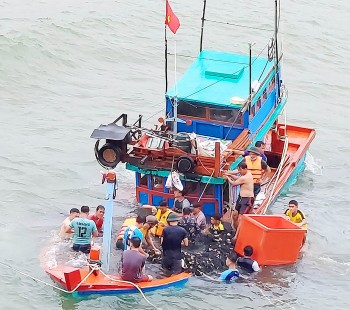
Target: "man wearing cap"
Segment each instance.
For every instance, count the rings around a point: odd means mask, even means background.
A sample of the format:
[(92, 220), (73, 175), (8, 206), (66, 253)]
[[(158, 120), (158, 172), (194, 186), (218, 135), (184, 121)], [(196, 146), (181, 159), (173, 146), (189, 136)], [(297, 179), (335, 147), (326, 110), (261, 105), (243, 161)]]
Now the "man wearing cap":
[[(253, 176), (254, 182), (254, 197), (256, 197), (260, 191), (261, 189), (261, 180), (264, 173), (268, 168), (266, 162), (262, 160), (261, 154), (258, 148), (256, 147), (251, 147), (248, 149), (249, 155), (245, 156), (244, 160), (247, 165), (248, 170), (250, 171)], [(232, 171), (228, 171), (224, 174), (229, 175), (235, 175), (239, 173), (237, 169)]]
[(188, 241), (187, 234), (186, 230), (182, 227), (178, 226), (179, 218), (177, 214), (171, 213), (167, 218), (168, 225), (163, 230), (161, 242), (163, 253), (162, 265), (167, 275), (182, 273), (182, 260), (181, 245), (183, 244), (188, 247)]
[[(261, 156), (262, 160), (266, 162), (267, 162), (267, 158), (265, 154), (264, 155), (265, 147), (265, 143), (262, 141), (257, 141), (254, 146), (259, 150), (259, 156)], [(234, 149), (233, 154), (236, 154), (244, 156), (244, 157), (249, 155), (249, 150), (242, 151), (240, 150), (235, 150)]]

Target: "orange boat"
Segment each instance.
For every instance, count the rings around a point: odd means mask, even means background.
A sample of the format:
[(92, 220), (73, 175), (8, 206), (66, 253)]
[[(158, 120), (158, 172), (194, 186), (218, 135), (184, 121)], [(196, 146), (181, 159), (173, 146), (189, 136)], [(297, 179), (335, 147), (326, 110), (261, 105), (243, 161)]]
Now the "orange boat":
[(89, 269), (80, 269), (67, 266), (60, 266), (55, 268), (46, 270), (47, 273), (53, 281), (57, 283), (70, 293), (77, 295), (98, 294), (115, 294), (134, 293), (139, 291), (140, 288), (144, 292), (146, 292), (169, 287), (171, 286), (180, 287), (186, 283), (191, 275), (188, 273), (182, 273), (165, 278), (159, 279), (155, 279), (150, 282), (145, 282), (133, 284), (130, 282), (124, 281), (119, 277), (105, 274), (100, 272), (96, 275), (92, 272), (81, 284), (81, 281), (92, 271)]

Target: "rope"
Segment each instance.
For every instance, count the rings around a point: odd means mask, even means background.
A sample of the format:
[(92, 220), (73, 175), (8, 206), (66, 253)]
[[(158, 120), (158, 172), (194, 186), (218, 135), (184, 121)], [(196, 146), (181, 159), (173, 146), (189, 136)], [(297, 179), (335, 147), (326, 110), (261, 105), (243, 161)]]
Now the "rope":
[(46, 285), (63, 292), (66, 293), (72, 293), (76, 291), (82, 284), (94, 271), (99, 269), (100, 268), (95, 265), (92, 265), (91, 267), (92, 269), (84, 278), (74, 289), (70, 291), (66, 290), (54, 285), (42, 280), (30, 275), (15, 268), (5, 263), (1, 262), (0, 263), (1, 265), (6, 267), (22, 275), (30, 278), (35, 281)]
[(108, 279), (115, 282), (120, 283), (124, 283), (129, 284), (133, 286), (139, 291), (141, 295), (146, 301), (149, 304), (155, 309), (158, 310), (162, 310), (156, 306), (149, 301), (144, 294), (141, 289), (138, 285), (132, 282), (121, 280), (115, 279), (111, 277), (106, 274), (101, 270), (99, 271)]
[(266, 205), (264, 212), (264, 215), (272, 199), (273, 194), (277, 185), (282, 169), (284, 165), (284, 161), (287, 154), (288, 147), (289, 143), (287, 135), (287, 130), (286, 128), (287, 124), (286, 115), (286, 111), (284, 108), (284, 136), (285, 138), (283, 150), (280, 162), (278, 167), (275, 173), (276, 174), (276, 178), (274, 184), (270, 193), (269, 199)]
[(1, 262), (0, 261), (0, 265), (1, 265), (31, 279), (35, 281), (43, 284), (58, 290), (62, 292), (70, 294), (76, 291), (88, 278), (95, 270), (99, 270), (104, 276), (110, 280), (115, 282), (122, 283), (130, 284), (135, 287), (146, 301), (149, 304), (157, 310), (161, 310), (161, 309), (157, 307), (148, 300), (144, 294), (139, 286), (132, 282), (121, 280), (114, 279), (105, 274), (100, 268), (100, 267), (94, 264), (88, 266), (92, 269), (91, 270), (84, 278), (74, 289), (70, 291), (66, 290), (42, 280), (35, 277), (31, 275), (21, 271), (5, 263)]
[(200, 196), (201, 197), (199, 197), (197, 202), (200, 202), (201, 199), (204, 194), (207, 187), (215, 171), (216, 170), (213, 170), (211, 175), (206, 184)]

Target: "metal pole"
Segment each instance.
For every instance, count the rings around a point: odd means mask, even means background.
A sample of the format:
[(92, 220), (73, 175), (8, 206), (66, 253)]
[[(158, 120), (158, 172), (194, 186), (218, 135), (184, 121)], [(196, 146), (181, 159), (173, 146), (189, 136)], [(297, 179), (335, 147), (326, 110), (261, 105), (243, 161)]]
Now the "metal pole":
[(202, 16), (201, 31), (200, 46), (200, 52), (202, 51), (203, 39), (204, 26), (205, 16), (206, 4), (206, 0), (204, 0), (203, 3), (203, 11)]
[(166, 29), (167, 25), (165, 25), (165, 85), (166, 83), (165, 88), (165, 92), (167, 92), (168, 88), (168, 74), (167, 70), (168, 64), (167, 53), (168, 55), (167, 42)]
[(276, 68), (277, 86), (277, 91), (278, 99), (280, 96), (280, 89), (279, 70), (279, 64), (278, 45), (278, 0), (275, 0), (275, 64)]
[(102, 255), (102, 266), (105, 271), (109, 271), (110, 263), (111, 242), (112, 230), (113, 206), (113, 202), (114, 198), (113, 198), (116, 187), (116, 175), (114, 171), (109, 171), (104, 173), (102, 178), (106, 180), (106, 193), (104, 207), (105, 205), (105, 211), (103, 227), (103, 232)]

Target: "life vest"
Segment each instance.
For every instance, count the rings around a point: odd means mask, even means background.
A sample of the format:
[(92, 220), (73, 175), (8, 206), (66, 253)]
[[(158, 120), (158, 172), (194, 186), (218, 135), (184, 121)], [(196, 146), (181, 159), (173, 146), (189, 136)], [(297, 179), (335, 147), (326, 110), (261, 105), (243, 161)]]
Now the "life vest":
[[(172, 212), (169, 208), (165, 213), (161, 214), (161, 210), (158, 210), (155, 216), (157, 217), (158, 223), (151, 231), (155, 236), (161, 236), (163, 231), (164, 227), (168, 225), (167, 222), (168, 215)], [(162, 225), (159, 225), (160, 224)]]
[(237, 260), (237, 265), (251, 273), (254, 272), (253, 266), (254, 260), (250, 259), (252, 258), (244, 257), (239, 257)]
[(262, 160), (261, 156), (257, 156), (256, 160), (252, 161), (250, 157), (251, 156), (246, 156), (245, 159), (246, 164), (248, 169), (252, 174), (254, 181), (255, 184), (260, 184), (260, 180), (262, 175), (263, 170), (262, 167)]

